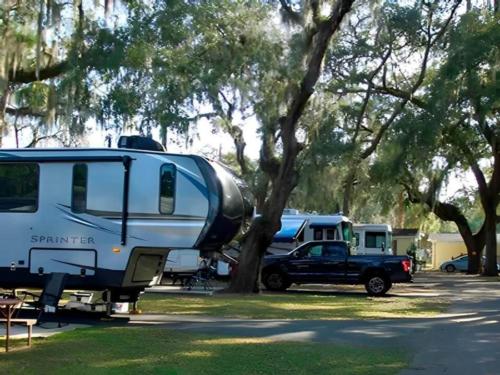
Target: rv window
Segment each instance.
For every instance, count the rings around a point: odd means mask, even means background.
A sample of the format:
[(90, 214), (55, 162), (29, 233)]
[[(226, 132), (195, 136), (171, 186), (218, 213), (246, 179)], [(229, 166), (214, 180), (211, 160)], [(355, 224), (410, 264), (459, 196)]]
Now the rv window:
[(326, 230), (327, 240), (335, 240), (335, 234), (336, 230), (334, 228), (330, 228)]
[(386, 236), (385, 232), (366, 232), (365, 237), (365, 247), (370, 248), (381, 248), (383, 243), (387, 248), (386, 240)]
[(0, 211), (7, 212), (33, 212), (37, 211), (38, 201), (39, 168), (37, 164), (31, 163), (22, 163), (18, 164), (0, 164)]
[(323, 238), (323, 230), (321, 229), (314, 229), (314, 240), (322, 240)]
[(72, 196), (72, 211), (77, 213), (81, 213), (86, 211), (87, 205), (87, 178), (88, 174), (87, 169), (87, 165), (83, 164), (76, 164), (73, 168), (73, 173)]
[(175, 166), (172, 164), (165, 164), (161, 166), (160, 179), (160, 213), (165, 214), (172, 214), (174, 211), (175, 185)]

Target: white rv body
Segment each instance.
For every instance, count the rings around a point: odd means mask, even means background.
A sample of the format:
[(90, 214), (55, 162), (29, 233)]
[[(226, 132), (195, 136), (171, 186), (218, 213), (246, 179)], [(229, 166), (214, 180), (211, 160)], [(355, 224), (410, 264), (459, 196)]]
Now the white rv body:
[(288, 210), (285, 212), (294, 212), (291, 214), (286, 214), (282, 215), (281, 222), (282, 226), (280, 230), (275, 234), (273, 242), (267, 249), (268, 253), (279, 255), (287, 253), (305, 242), (317, 240), (340, 240), (350, 242), (352, 241), (352, 223), (348, 218), (342, 215), (326, 215), (304, 214), (300, 213), (296, 210)]
[(353, 224), (354, 235), (356, 240), (355, 244), (356, 244), (355, 250), (357, 255), (393, 255), (392, 244), (392, 229), (390, 225), (386, 224)]
[(200, 251), (193, 249), (176, 249), (169, 252), (164, 271), (170, 274), (183, 273), (194, 273), (200, 268), (200, 264), (202, 259), (200, 256)]
[(253, 208), (244, 186), (222, 166), (199, 156), (127, 149), (0, 149), (0, 287), (7, 288), (31, 287), (43, 288), (48, 274), (56, 272), (69, 274), (65, 287), (69, 289), (110, 290), (112, 302), (136, 300), (141, 289), (158, 282), (162, 274), (168, 252), (176, 248), (185, 249), (214, 250), (231, 240), (251, 217)]

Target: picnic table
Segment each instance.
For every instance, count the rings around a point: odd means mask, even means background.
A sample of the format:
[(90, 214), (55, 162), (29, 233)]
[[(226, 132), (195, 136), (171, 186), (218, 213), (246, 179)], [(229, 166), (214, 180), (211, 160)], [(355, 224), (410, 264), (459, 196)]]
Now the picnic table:
[(10, 326), (12, 317), (17, 308), (22, 304), (22, 300), (15, 298), (5, 298), (0, 300), (0, 313), (6, 322), (6, 330), (5, 349), (7, 353), (9, 350), (9, 344)]

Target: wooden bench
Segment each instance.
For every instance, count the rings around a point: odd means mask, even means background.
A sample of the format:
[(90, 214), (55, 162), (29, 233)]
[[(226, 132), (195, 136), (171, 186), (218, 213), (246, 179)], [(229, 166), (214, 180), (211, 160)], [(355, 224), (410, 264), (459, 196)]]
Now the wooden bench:
[[(26, 325), (28, 329), (28, 346), (31, 347), (32, 335), (32, 327), (37, 323), (37, 319), (28, 319), (12, 318), (11, 320), (10, 318), (10, 323), (21, 323)], [(5, 323), (7, 323), (7, 319), (1, 317), (0, 322)]]

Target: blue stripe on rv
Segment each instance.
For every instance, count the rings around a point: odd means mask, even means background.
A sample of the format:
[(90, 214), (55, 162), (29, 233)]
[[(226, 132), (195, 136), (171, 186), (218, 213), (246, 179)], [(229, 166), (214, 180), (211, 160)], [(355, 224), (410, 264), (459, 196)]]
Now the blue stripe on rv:
[(177, 169), (177, 172), (181, 174), (193, 184), (202, 194), (207, 200), (208, 198), (208, 189), (201, 183), (191, 176), (185, 172), (179, 169)]

